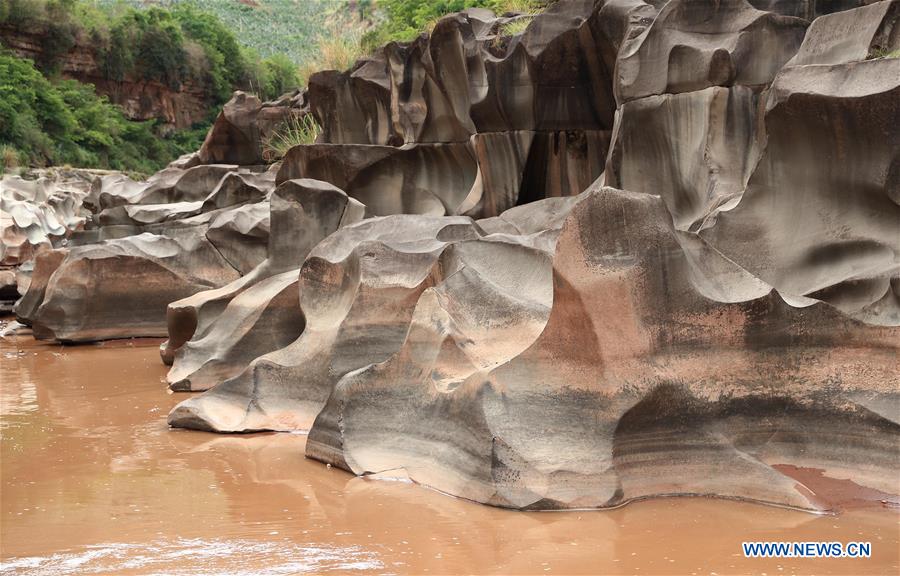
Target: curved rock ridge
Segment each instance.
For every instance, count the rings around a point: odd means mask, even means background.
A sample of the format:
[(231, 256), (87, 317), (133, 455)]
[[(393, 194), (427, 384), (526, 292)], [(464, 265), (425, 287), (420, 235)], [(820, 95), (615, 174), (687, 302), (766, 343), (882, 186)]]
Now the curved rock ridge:
[[(421, 296), (404, 342), (388, 360), (346, 374), (337, 384), (311, 429), (306, 454), (361, 475), (402, 470), (412, 479), (442, 491), (481, 502), (513, 508), (571, 508), (615, 506), (632, 499), (665, 494), (701, 494), (761, 501), (808, 509), (829, 509), (827, 496), (811, 494), (785, 471), (791, 467), (824, 469), (896, 499), (895, 475), (900, 427), (896, 413), (896, 329), (868, 327), (820, 304), (808, 309), (793, 309), (770, 291), (740, 303), (717, 302), (695, 291), (695, 272), (678, 241), (665, 205), (658, 196), (601, 188), (586, 195), (570, 212), (553, 256), (553, 311), (537, 318), (539, 336), (519, 325), (528, 315), (499, 306), (479, 308), (483, 279), (475, 286), (458, 277), (459, 294), (449, 286)], [(506, 321), (514, 324), (516, 338), (495, 328)]]
[[(300, 307), (305, 323), (297, 322), (302, 335), (284, 348), (258, 358), (244, 372), (201, 395), (183, 402), (170, 414), (169, 423), (175, 426), (224, 431), (308, 429), (337, 381), (347, 373), (384, 360), (399, 349), (420, 301), (428, 294), (438, 295), (451, 288), (472, 287), (470, 297), (481, 303), (480, 315), (486, 320), (497, 307), (507, 309), (507, 320), (492, 323), (494, 330), (479, 334), (504, 349), (506, 354), (526, 343), (528, 332), (536, 336), (549, 310), (551, 295), (549, 259), (566, 205), (571, 205), (575, 198), (545, 200), (523, 207), (502, 225), (509, 229), (518, 224), (520, 229), (486, 233), (476, 222), (464, 217), (394, 216), (368, 219), (335, 232), (311, 251), (299, 274)], [(447, 374), (443, 381), (452, 386), (453, 375)], [(500, 344), (514, 334), (516, 343)], [(477, 318), (467, 317), (468, 323), (477, 323)], [(490, 361), (478, 357), (478, 365)]]
[(612, 71), (618, 38), (611, 38), (590, 26), (597, 12), (593, 0), (575, 0), (552, 6), (532, 20), (524, 33), (507, 40), (499, 36), (501, 28), (509, 19), (496, 17), (484, 10), (472, 10), (440, 19), (430, 35), (423, 35), (408, 45), (390, 43), (346, 72), (319, 72), (310, 78), (309, 94), (310, 108), (323, 127), (321, 142), (336, 144), (397, 145), (401, 144), (466, 142), (476, 133), (527, 131), (610, 130), (616, 106), (612, 93)]
[(174, 390), (202, 390), (225, 380), (239, 372), (254, 358), (287, 345), (303, 332), (304, 319), (297, 302), (297, 285), (300, 266), (314, 246), (337, 229), (362, 219), (366, 208), (332, 185), (309, 179), (284, 181), (273, 193), (270, 200), (271, 232), (268, 237), (267, 258), (247, 274), (223, 287), (201, 292), (169, 304), (167, 316), (169, 339), (161, 348), (162, 359), (173, 366), (166, 378)]
[(65, 197), (83, 215), (77, 224), (85, 229), (67, 232), (57, 248), (44, 250), (32, 267), (34, 278), (15, 309), (19, 321), (34, 328), (35, 337), (72, 342), (146, 336), (166, 336), (166, 305), (202, 290), (223, 286), (255, 268), (265, 259), (269, 233), (268, 196), (274, 188), (275, 172), (228, 165), (204, 165), (186, 169), (170, 167), (141, 183), (119, 174), (102, 175), (86, 185), (90, 192)]
[(222, 112), (218, 115), (201, 148), (196, 154), (187, 156), (181, 159), (179, 167), (185, 168), (200, 164), (228, 164), (251, 165), (265, 163), (264, 144), (267, 137), (280, 125), (292, 117), (301, 117), (308, 112), (305, 92), (297, 92), (286, 94), (274, 101), (262, 102), (254, 95), (238, 91), (229, 102), (224, 105)]
[(713, 86), (762, 86), (770, 83), (780, 69), (797, 51), (805, 35), (808, 21), (754, 8), (747, 0), (727, 0), (716, 2), (689, 0), (671, 0), (663, 5), (652, 23), (643, 34), (618, 54), (616, 94), (619, 104), (648, 96), (692, 92)]
[[(900, 346), (900, 42), (900, 1), (782, 2), (778, 0), (561, 0), (512, 38), (502, 32), (513, 19), (474, 9), (441, 19), (432, 33), (407, 44), (389, 44), (347, 70), (313, 74), (308, 91), (265, 104), (239, 93), (223, 113), (200, 152), (177, 161), (145, 182), (105, 175), (83, 202), (92, 215), (64, 246), (40, 252), (18, 314), (40, 337), (79, 340), (169, 333), (161, 353), (172, 389), (202, 391), (179, 404), (168, 417), (172, 426), (222, 432), (308, 431), (307, 455), (360, 475), (402, 475), (444, 492), (491, 505), (520, 509), (605, 508), (652, 496), (701, 495), (750, 500), (809, 510), (833, 510), (847, 500), (828, 485), (849, 487), (860, 505), (900, 505), (896, 480), (900, 451), (900, 421), (897, 358)], [(293, 147), (279, 165), (260, 167), (262, 135), (287, 116), (312, 113), (322, 128), (318, 143)], [(834, 482), (804, 484), (814, 474)]]
[(81, 205), (91, 191), (91, 175), (80, 171), (53, 171), (39, 174), (34, 180), (7, 174), (0, 179), (0, 266), (5, 267), (17, 266), (31, 259), (38, 252), (52, 247), (54, 240), (58, 242), (72, 232), (83, 228), (89, 214)]
[(169, 301), (209, 287), (224, 284), (238, 277), (238, 273), (202, 234), (188, 228), (163, 235), (147, 233), (66, 249), (64, 255), (48, 281), (39, 307), (30, 321), (36, 338), (66, 341), (85, 341), (139, 336), (157, 337), (165, 335), (165, 307)]
[(323, 128), (317, 145), (295, 147), (285, 159), (279, 179), (307, 176), (334, 182), (379, 215), (407, 212), (492, 217), (515, 205), (547, 197), (579, 194), (601, 174), (616, 110), (612, 80), (616, 51), (631, 27), (631, 9), (609, 10), (609, 26), (599, 26), (599, 10), (592, 0), (575, 0), (554, 5), (531, 20), (525, 32), (508, 39), (501, 32), (511, 18), (495, 18), (489, 11), (474, 9), (439, 20), (432, 33), (406, 45), (391, 43), (345, 72), (325, 71), (311, 76), (308, 95), (310, 110)]

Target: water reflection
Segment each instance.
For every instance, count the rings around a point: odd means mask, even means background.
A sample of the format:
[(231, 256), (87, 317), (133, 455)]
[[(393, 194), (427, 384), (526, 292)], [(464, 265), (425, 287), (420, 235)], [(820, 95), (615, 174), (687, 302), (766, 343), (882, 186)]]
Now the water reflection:
[[(608, 512), (520, 513), (494, 509), (445, 496), (414, 484), (357, 478), (304, 458), (305, 436), (286, 434), (226, 436), (167, 429), (164, 416), (183, 396), (167, 394), (155, 342), (120, 342), (97, 346), (65, 347), (36, 343), (24, 336), (0, 343), (2, 437), (0, 574), (281, 574), (337, 572), (444, 574), (457, 572), (506, 574), (551, 573), (727, 574), (732, 573), (897, 573), (900, 526), (896, 510), (859, 510), (836, 517), (824, 517), (742, 503), (689, 499), (641, 502)], [(747, 560), (740, 555), (741, 540), (823, 540), (871, 540), (875, 557), (869, 560)]]

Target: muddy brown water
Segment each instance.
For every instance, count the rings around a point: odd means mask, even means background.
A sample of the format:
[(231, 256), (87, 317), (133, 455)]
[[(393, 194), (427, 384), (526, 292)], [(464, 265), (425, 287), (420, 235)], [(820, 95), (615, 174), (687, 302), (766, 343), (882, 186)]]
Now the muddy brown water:
[[(900, 574), (900, 517), (896, 509), (859, 509), (828, 517), (734, 501), (704, 499), (662, 499), (633, 503), (613, 511), (519, 512), (496, 509), (449, 497), (413, 483), (358, 478), (304, 458), (305, 436), (294, 434), (219, 435), (167, 429), (166, 414), (184, 395), (167, 394), (156, 341), (123, 341), (73, 347), (35, 342), (26, 332), (0, 342), (0, 431), (2, 435), (0, 502), (0, 575), (115, 574), (200, 574), (265, 575), (326, 573), (417, 574), (481, 573), (505, 574)], [(742, 556), (741, 541), (871, 541), (873, 556), (867, 559), (749, 559)]]

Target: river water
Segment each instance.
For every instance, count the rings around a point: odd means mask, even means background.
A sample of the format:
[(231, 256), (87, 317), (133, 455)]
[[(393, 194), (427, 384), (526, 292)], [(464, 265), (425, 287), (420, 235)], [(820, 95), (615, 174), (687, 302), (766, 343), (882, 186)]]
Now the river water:
[[(3, 439), (0, 460), (0, 575), (115, 574), (198, 574), (265, 575), (326, 573), (395, 574), (491, 573), (496, 574), (899, 574), (900, 516), (896, 510), (879, 508), (849, 510), (837, 516), (822, 516), (726, 500), (668, 499), (638, 502), (610, 511), (524, 513), (495, 509), (450, 497), (411, 483), (359, 478), (304, 458), (305, 436), (293, 434), (220, 435), (168, 429), (165, 414), (185, 396), (167, 393), (155, 341), (120, 341), (74, 347), (35, 342), (25, 331), (0, 342), (0, 430)], [(873, 556), (868, 559), (744, 559), (741, 541), (871, 541)]]

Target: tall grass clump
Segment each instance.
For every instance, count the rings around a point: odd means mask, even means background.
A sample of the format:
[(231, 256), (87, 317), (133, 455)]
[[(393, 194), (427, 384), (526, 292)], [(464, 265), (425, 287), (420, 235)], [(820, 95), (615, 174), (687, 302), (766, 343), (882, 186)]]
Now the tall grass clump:
[(320, 128), (312, 114), (306, 114), (302, 116), (292, 115), (280, 125), (273, 130), (263, 143), (263, 157), (267, 162), (271, 163), (281, 160), (291, 148), (300, 145), (311, 144), (315, 142), (320, 132)]
[(302, 85), (307, 85), (309, 77), (315, 72), (323, 70), (334, 70), (343, 71), (349, 69), (364, 53), (361, 42), (361, 35), (353, 33), (343, 34), (334, 33), (318, 37), (316, 56), (303, 64), (299, 69), (299, 80)]
[(11, 146), (7, 145), (0, 145), (0, 174), (12, 171), (19, 167), (20, 158), (19, 157), (19, 152)]

